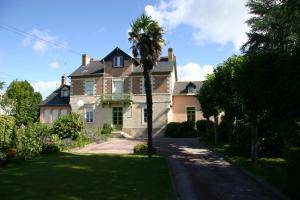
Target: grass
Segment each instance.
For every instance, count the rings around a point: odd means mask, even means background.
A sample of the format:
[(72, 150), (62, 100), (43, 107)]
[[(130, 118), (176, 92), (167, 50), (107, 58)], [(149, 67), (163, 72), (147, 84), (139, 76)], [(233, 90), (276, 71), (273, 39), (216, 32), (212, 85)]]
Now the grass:
[(58, 153), (60, 154), (46, 155), (37, 159), (13, 164), (0, 168), (0, 192), (1, 200), (28, 199), (34, 200), (37, 199), (73, 200), (110, 199), (175, 199), (175, 197), (166, 160), (158, 156), (154, 156), (150, 161), (146, 156), (136, 155), (82, 155), (66, 153)]
[(237, 165), (242, 167), (253, 173), (255, 175), (259, 177), (269, 183), (283, 192), (286, 193), (286, 189), (287, 173), (286, 169), (287, 165), (287, 161), (285, 159), (281, 158), (258, 158), (258, 161), (256, 166), (252, 165), (251, 160), (250, 158), (241, 156), (237, 156), (233, 155), (230, 151), (230, 145), (228, 144), (222, 144), (217, 146), (213, 146), (212, 143), (207, 143), (212, 149), (224, 155), (225, 155)]

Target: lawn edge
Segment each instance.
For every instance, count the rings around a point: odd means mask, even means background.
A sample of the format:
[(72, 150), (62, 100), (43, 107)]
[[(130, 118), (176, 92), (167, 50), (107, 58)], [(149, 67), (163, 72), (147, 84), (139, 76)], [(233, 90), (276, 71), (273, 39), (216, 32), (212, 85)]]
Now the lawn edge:
[(219, 152), (215, 150), (209, 145), (200, 141), (200, 144), (204, 146), (210, 150), (211, 151), (215, 153), (219, 156), (223, 158), (228, 162), (233, 165), (243, 173), (247, 175), (247, 176), (251, 178), (264, 187), (275, 194), (279, 197), (284, 200), (290, 200), (290, 198), (275, 187), (271, 185), (271, 184), (264, 180), (260, 177), (254, 174), (250, 171), (243, 167), (239, 165), (238, 165), (226, 155)]

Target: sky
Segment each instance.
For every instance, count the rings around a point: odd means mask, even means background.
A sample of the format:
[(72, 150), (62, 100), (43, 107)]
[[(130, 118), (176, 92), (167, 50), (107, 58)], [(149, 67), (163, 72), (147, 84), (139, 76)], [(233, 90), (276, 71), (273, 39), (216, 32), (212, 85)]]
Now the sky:
[(130, 46), (127, 33), (130, 29), (130, 23), (144, 12), (159, 22), (165, 31), (164, 37), (166, 41), (162, 55), (167, 55), (167, 49), (172, 47), (176, 57), (179, 80), (186, 81), (205, 80), (206, 75), (213, 72), (213, 69), (234, 54), (240, 54), (240, 47), (247, 39), (246, 33), (249, 29), (245, 22), (249, 17), (248, 11), (245, 6), (246, 0), (131, 0), (114, 0), (106, 1), (86, 0), (82, 1), (66, 0), (0, 0), (0, 80), (5, 82), (7, 87), (13, 80), (26, 80), (30, 82), (36, 91), (40, 91), (44, 99), (60, 84), (60, 77), (64, 74), (69, 76), (81, 63), (81, 55), (85, 53), (96, 59), (101, 59), (117, 46), (131, 55)]

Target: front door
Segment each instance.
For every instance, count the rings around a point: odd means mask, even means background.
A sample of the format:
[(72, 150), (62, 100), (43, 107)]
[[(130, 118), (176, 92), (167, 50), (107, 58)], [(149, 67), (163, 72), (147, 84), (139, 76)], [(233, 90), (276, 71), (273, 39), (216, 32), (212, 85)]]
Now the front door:
[(113, 80), (112, 89), (112, 99), (116, 100), (121, 99), (122, 99), (123, 93), (123, 80)]
[(113, 107), (113, 125), (114, 129), (118, 130), (122, 130), (123, 120), (123, 108), (121, 107)]

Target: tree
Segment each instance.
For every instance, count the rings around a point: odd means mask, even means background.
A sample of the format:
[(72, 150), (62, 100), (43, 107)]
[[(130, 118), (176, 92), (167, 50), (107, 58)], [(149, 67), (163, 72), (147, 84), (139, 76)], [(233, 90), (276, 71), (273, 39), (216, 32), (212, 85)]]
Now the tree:
[[(209, 117), (212, 116), (214, 117), (214, 131), (215, 145), (219, 144), (218, 143), (218, 115), (220, 112), (220, 110), (217, 103), (219, 92), (218, 88), (216, 86), (216, 81), (215, 74), (210, 74), (212, 75), (208, 75), (207, 79), (203, 84), (201, 88), (198, 93), (198, 98), (201, 103), (202, 111), (204, 115), (204, 116), (209, 122)], [(207, 128), (207, 135), (208, 133), (208, 127)], [(207, 126), (208, 126), (208, 122), (207, 121)]]
[(152, 143), (152, 117), (153, 113), (152, 106), (152, 100), (151, 77), (151, 72), (157, 61), (159, 60), (164, 42), (163, 36), (164, 32), (163, 28), (158, 24), (158, 22), (152, 19), (148, 15), (143, 14), (135, 20), (131, 25), (131, 30), (129, 33), (129, 40), (132, 45), (131, 47), (133, 55), (138, 61), (139, 59), (140, 64), (143, 68), (143, 72), (145, 84), (146, 97), (147, 109), (147, 120), (148, 142), (148, 155), (150, 159), (153, 150)]
[(7, 98), (13, 102), (13, 114), (16, 118), (16, 122), (18, 126), (22, 125), (22, 124), (26, 125), (29, 123), (33, 123), (37, 121), (38, 121), (39, 113), (39, 104), (41, 103), (42, 99), (41, 95), (39, 92), (35, 92), (33, 88), (28, 81), (22, 81), (14, 80), (8, 87), (5, 94), (6, 98)]

